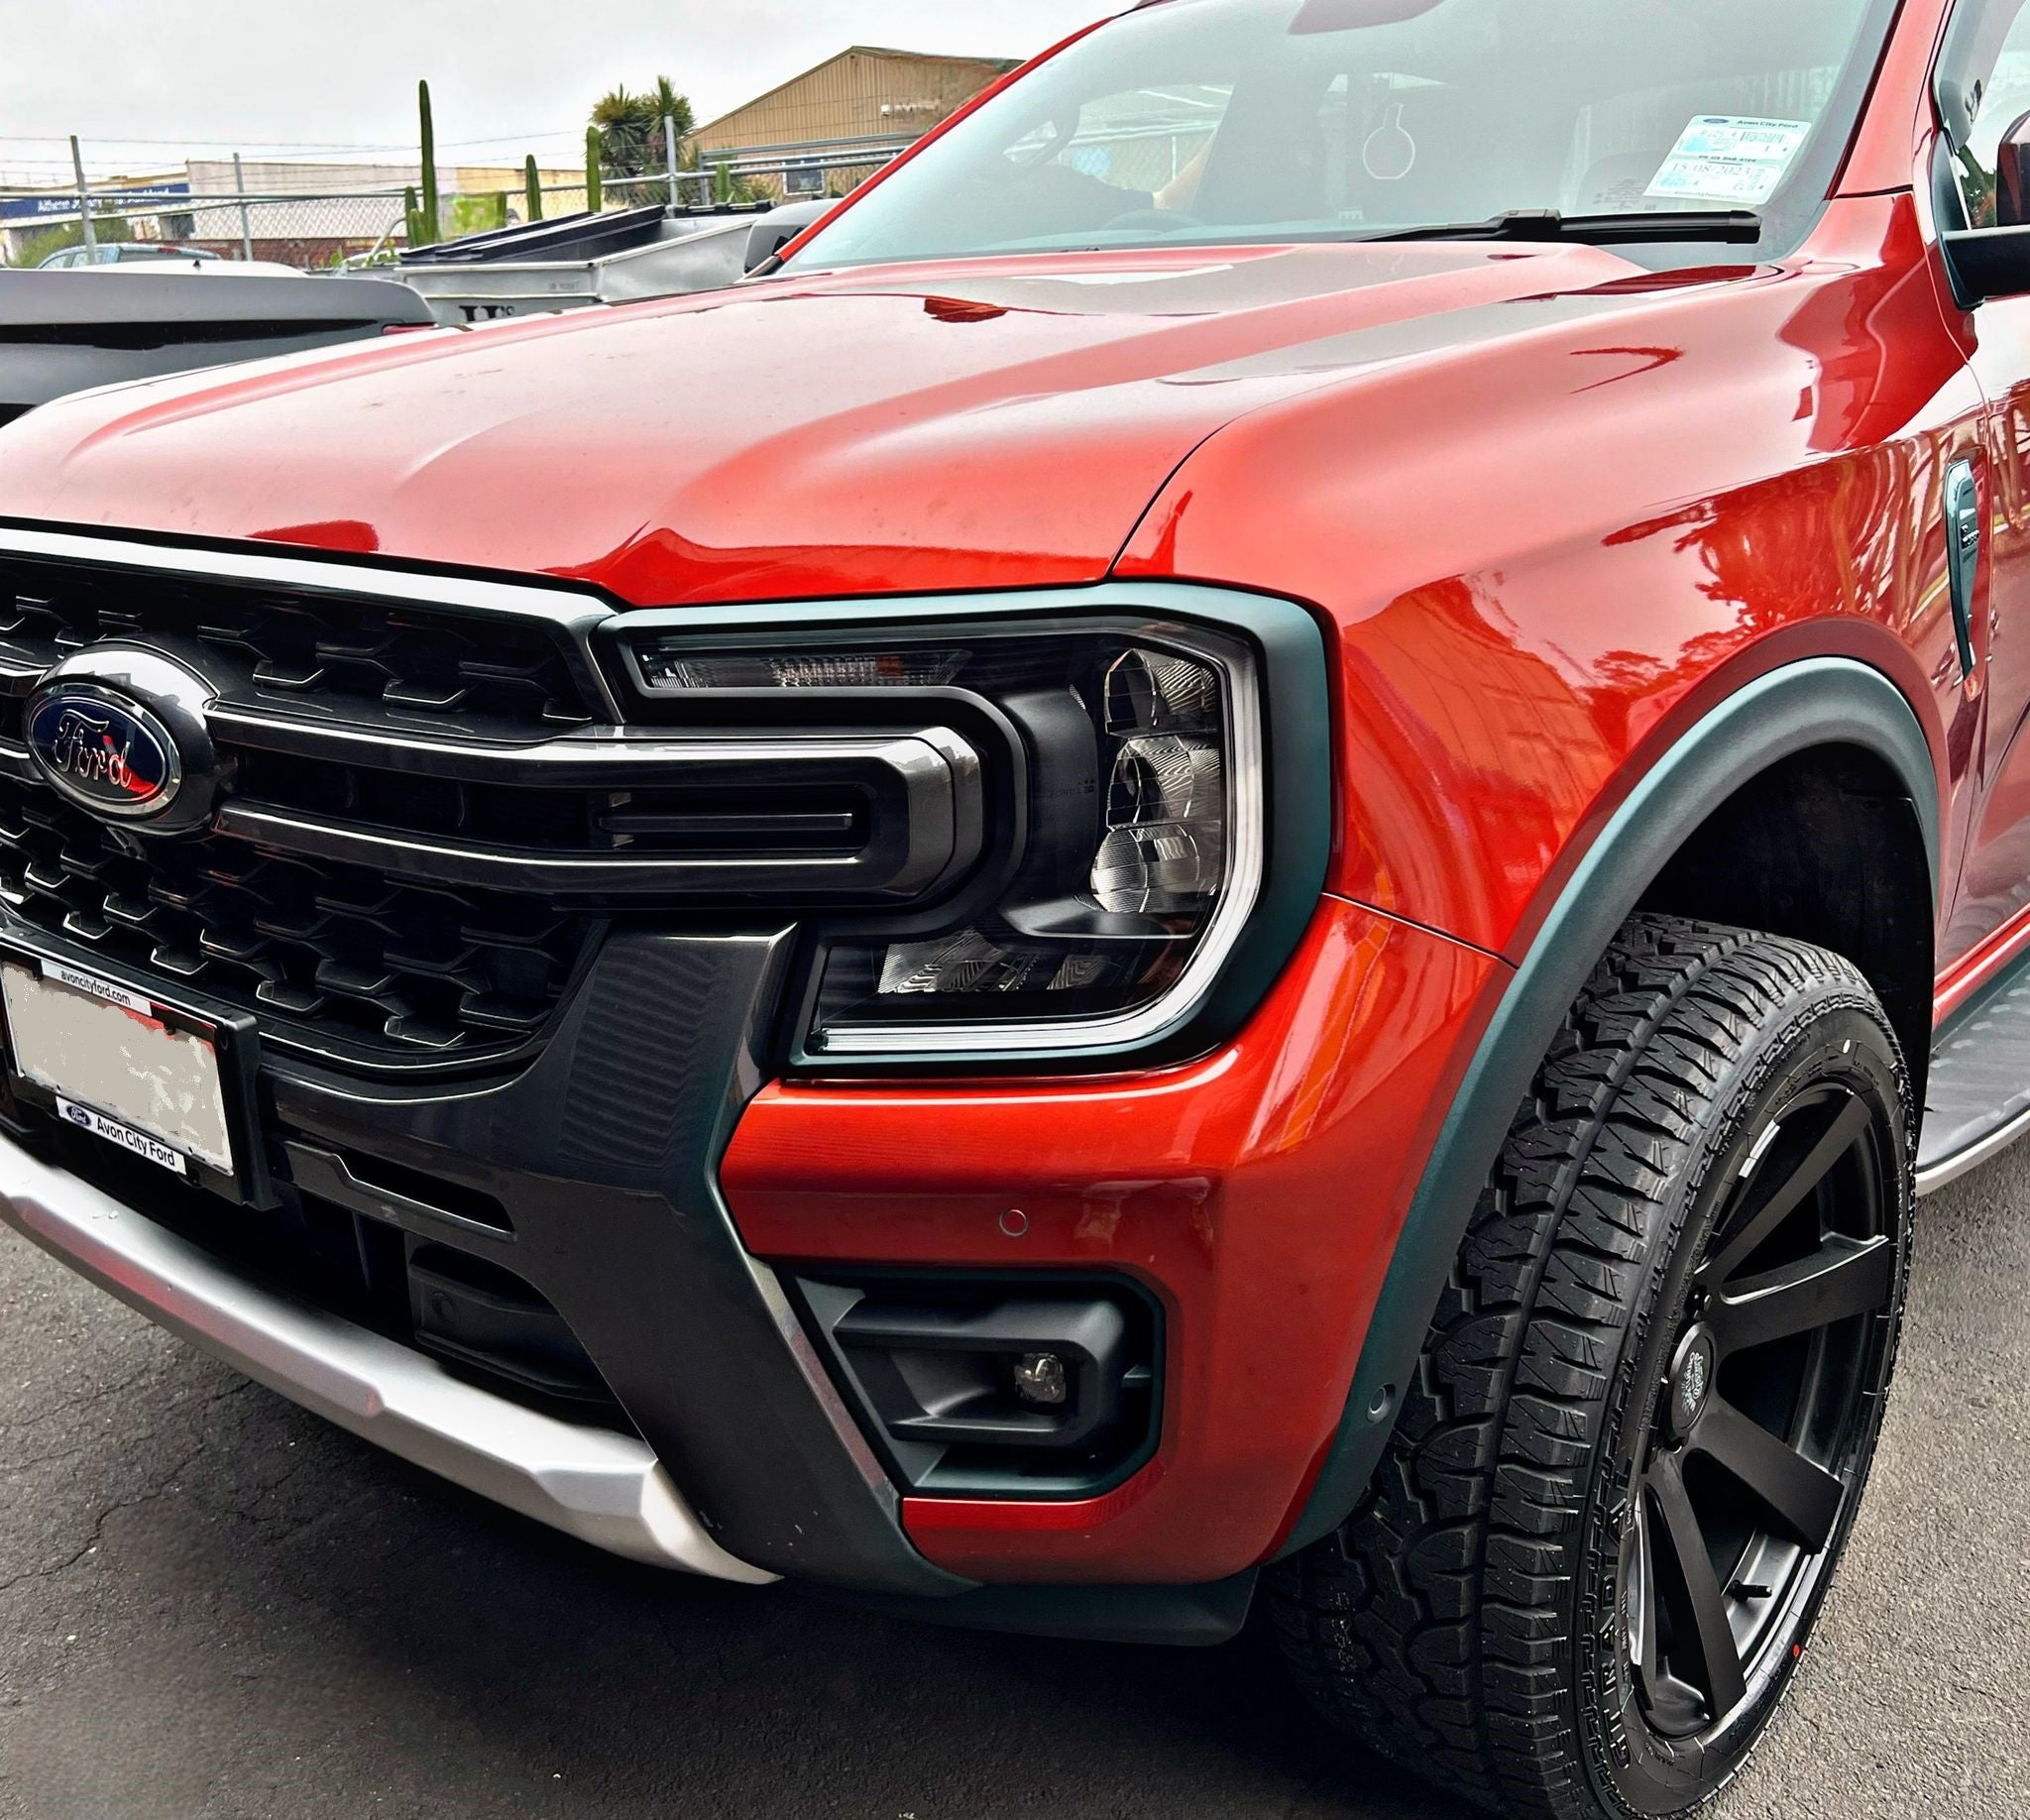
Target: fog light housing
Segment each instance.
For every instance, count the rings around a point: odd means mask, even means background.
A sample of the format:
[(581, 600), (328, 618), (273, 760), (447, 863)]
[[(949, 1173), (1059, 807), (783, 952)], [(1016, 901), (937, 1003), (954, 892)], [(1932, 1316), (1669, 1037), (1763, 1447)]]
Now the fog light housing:
[(906, 1483), (919, 1490), (956, 1495), (1077, 1496), (1119, 1481), (1145, 1460), (1154, 1446), (1158, 1410), (1160, 1319), (1153, 1302), (1127, 1285), (890, 1279), (857, 1282), (800, 1279), (794, 1284), (867, 1430)]

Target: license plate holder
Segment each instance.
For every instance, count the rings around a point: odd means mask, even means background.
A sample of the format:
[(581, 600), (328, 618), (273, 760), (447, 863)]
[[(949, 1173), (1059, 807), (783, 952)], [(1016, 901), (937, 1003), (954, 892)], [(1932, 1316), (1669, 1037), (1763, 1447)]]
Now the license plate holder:
[(81, 966), (14, 941), (0, 942), (0, 1042), (4, 1042), (7, 1081), (15, 1097), (161, 1168), (165, 1174), (254, 1207), (275, 1203), (255, 1112), (259, 1034), (251, 1016), (163, 998), (155, 988), (96, 965)]

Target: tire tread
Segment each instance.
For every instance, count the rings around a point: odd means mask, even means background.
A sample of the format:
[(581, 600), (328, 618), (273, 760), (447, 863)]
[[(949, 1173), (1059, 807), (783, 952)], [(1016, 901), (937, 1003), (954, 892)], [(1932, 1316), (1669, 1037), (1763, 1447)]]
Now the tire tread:
[(1636, 915), (1619, 934), (1560, 1026), (1472, 1214), (1383, 1463), (1362, 1507), (1342, 1529), (1265, 1576), (1265, 1606), (1301, 1688), (1333, 1720), (1472, 1801), (1507, 1812), (1575, 1820), (1600, 1813), (1568, 1712), (1572, 1555), (1613, 1382), (1658, 1220), (1699, 1136), (1702, 1112), (1759, 1034), (1811, 991), (1844, 988), (1872, 1008), (1871, 988), (1847, 960), (1798, 942), (1654, 915)]

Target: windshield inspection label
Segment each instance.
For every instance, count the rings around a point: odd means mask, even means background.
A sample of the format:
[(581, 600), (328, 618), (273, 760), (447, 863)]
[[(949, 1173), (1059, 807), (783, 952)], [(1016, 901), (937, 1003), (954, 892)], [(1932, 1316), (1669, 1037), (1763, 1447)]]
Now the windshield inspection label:
[(1788, 168), (1810, 134), (1810, 122), (1706, 115), (1692, 121), (1646, 190), (1648, 197), (1684, 201), (1716, 201), (1739, 206), (1757, 207), (1773, 196)]

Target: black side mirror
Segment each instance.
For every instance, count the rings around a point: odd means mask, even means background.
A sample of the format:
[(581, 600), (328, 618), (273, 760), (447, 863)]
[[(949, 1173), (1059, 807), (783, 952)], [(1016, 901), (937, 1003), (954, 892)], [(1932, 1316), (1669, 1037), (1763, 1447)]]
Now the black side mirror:
[(836, 198), (822, 198), (779, 206), (759, 216), (750, 231), (745, 259), (745, 272), (752, 276), (776, 258), (789, 243), (838, 205)]
[(1962, 308), (1970, 310), (1989, 300), (2030, 295), (2030, 227), (1998, 227), (1946, 232), (1942, 239), (1956, 299)]
[(1993, 224), (1947, 232), (1941, 236), (1958, 302), (1969, 310), (1990, 299), (2030, 295), (2030, 113), (2011, 123), (1998, 146), (1993, 182)]

